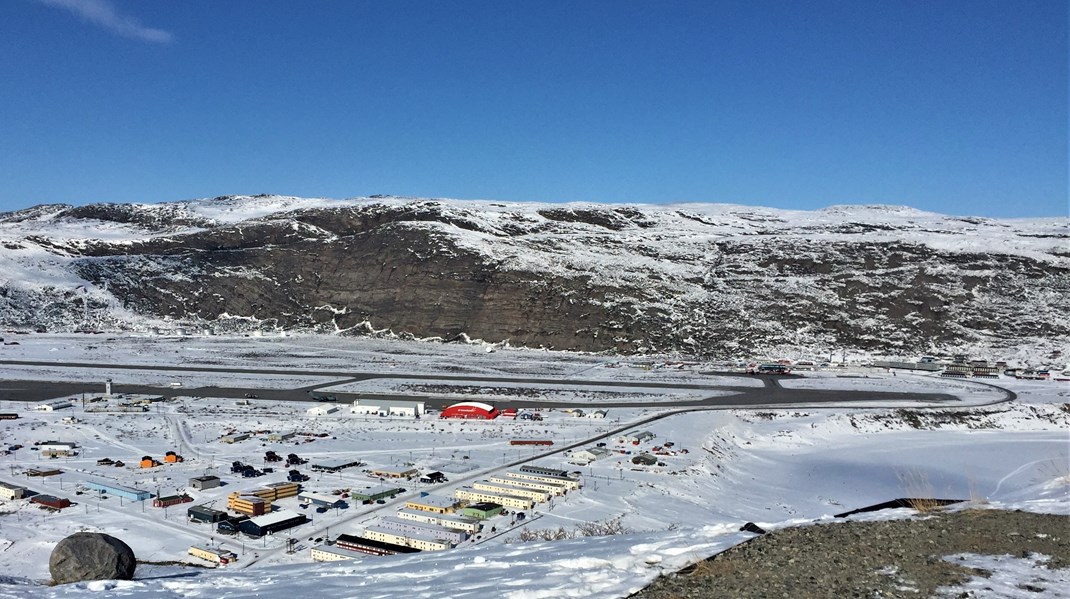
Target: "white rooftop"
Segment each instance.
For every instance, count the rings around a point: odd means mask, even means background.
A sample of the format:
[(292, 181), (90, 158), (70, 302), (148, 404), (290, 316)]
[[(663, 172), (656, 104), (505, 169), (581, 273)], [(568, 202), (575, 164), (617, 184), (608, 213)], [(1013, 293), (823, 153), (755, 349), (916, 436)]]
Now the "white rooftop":
[(404, 513), (418, 515), (422, 517), (431, 517), (442, 522), (453, 522), (470, 524), (479, 522), (476, 519), (452, 514), (432, 514), (425, 511), (406, 508), (402, 508), (396, 512), (400, 514)]
[(426, 496), (414, 498), (408, 501), (416, 504), (447, 509), (454, 507), (459, 502), (456, 499), (437, 495), (428, 495)]
[(327, 503), (335, 503), (340, 501), (340, 497), (313, 492), (301, 492), (298, 496), (299, 499), (305, 499)]
[(372, 525), (365, 528), (365, 533), (370, 532), (377, 532), (393, 536), (420, 540), (443, 543), (449, 543), (449, 541), (432, 535), (427, 535), (418, 533), (402, 532), (397, 530), (384, 528)]
[(282, 522), (301, 515), (293, 510), (283, 509), (266, 514), (262, 516), (251, 518), (250, 521), (259, 526), (266, 526), (280, 522)]
[(399, 518), (395, 516), (382, 516), (379, 521), (387, 522), (391, 522), (427, 530), (431, 532), (427, 534), (442, 533), (449, 533), (453, 532), (442, 526), (428, 522), (421, 522), (407, 519)]
[(358, 399), (353, 401), (353, 406), (368, 407), (388, 407), (406, 408), (421, 407), (426, 403), (422, 401), (394, 400), (380, 399), (382, 400), (364, 399)]

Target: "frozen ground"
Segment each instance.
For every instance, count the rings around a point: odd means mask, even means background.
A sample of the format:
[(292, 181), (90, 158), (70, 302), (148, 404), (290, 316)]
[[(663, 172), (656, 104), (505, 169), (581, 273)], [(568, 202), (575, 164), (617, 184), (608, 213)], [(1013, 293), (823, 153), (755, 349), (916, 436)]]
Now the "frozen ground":
[[(64, 597), (102, 593), (159, 597), (281, 597), (308, 594), (372, 597), (623, 597), (659, 575), (731, 546), (748, 536), (735, 531), (747, 520), (771, 528), (832, 518), (833, 514), (900, 497), (927, 494), (987, 505), (1070, 514), (1070, 387), (1064, 382), (999, 380), (1019, 394), (1019, 401), (976, 409), (816, 408), (729, 410), (676, 413), (642, 425), (630, 424), (668, 411), (613, 408), (606, 420), (571, 417), (560, 411), (543, 411), (544, 421), (461, 422), (393, 417), (307, 416), (309, 404), (258, 401), (247, 407), (231, 401), (185, 398), (158, 404), (144, 414), (87, 414), (81, 407), (53, 413), (31, 412), (20, 402), (0, 402), (0, 411), (17, 411), (22, 418), (0, 422), (2, 444), (26, 446), (0, 457), (0, 480), (73, 500), (76, 506), (53, 514), (21, 501), (0, 501), (0, 597)], [(188, 505), (225, 504), (225, 494), (281, 479), (281, 472), (246, 481), (228, 473), (232, 459), (262, 467), (267, 448), (316, 460), (358, 457), (368, 465), (336, 474), (313, 476), (305, 488), (322, 492), (380, 484), (364, 468), (401, 465), (446, 472), (452, 482), (433, 491), (445, 494), (467, 477), (480, 477), (520, 458), (581, 472), (585, 488), (537, 507), (520, 529), (504, 517), (490, 522), (497, 532), (449, 551), (325, 564), (310, 563), (309, 550), (315, 538), (359, 533), (374, 516), (391, 514), (398, 504), (356, 506), (313, 515), (313, 522), (267, 539), (224, 538), (183, 518)], [(609, 367), (604, 357), (435, 345), (311, 338), (165, 340), (157, 338), (107, 339), (29, 335), (21, 345), (4, 347), (4, 359), (88, 361), (94, 354), (107, 363), (217, 365), (298, 369), (372, 370), (456, 374), (456, 363), (485, 374), (520, 372), (539, 378), (568, 377), (590, 381), (593, 373), (624, 381), (702, 381), (701, 367), (685, 369), (647, 368), (650, 363)], [(57, 541), (78, 530), (105, 531), (128, 542), (142, 561), (136, 580), (46, 588), (47, 557)], [(837, 388), (975, 393), (972, 385), (930, 377), (895, 377), (860, 371), (870, 378), (812, 377), (805, 383)], [(186, 489), (196, 502), (165, 509), (78, 493), (79, 482), (104, 478), (164, 495)], [(628, 534), (534, 543), (518, 541), (522, 531), (555, 530), (619, 517)], [(228, 569), (205, 570), (185, 553), (191, 543), (221, 542), (241, 555)], [(563, 454), (542, 454), (580, 441), (601, 441), (620, 453), (582, 468), (568, 464)], [(75, 440), (82, 453), (73, 458), (43, 459), (29, 448), (44, 440)], [(145, 470), (132, 467), (142, 455), (161, 457), (171, 449), (185, 456), (185, 462)], [(186, 487), (189, 477), (217, 472), (228, 485), (200, 493)], [(617, 441), (615, 430), (649, 429), (657, 438), (638, 447)], [(667, 440), (674, 446), (657, 456), (664, 465), (638, 467), (629, 461), (638, 452), (665, 446)], [(554, 439), (554, 447), (535, 449), (508, 445), (514, 439)], [(249, 441), (226, 445), (219, 438), (228, 431), (254, 432)], [(267, 432), (299, 432), (298, 438), (284, 443), (263, 442)], [(29, 479), (29, 469), (57, 467), (62, 475)], [(127, 467), (96, 466), (103, 457), (123, 460)], [(284, 552), (288, 534), (299, 540), (295, 555)], [(134, 371), (122, 371), (132, 384), (146, 380)], [(271, 388), (271, 374), (258, 383)], [(89, 339), (95, 349), (78, 348)], [(410, 495), (427, 489), (410, 486)]]

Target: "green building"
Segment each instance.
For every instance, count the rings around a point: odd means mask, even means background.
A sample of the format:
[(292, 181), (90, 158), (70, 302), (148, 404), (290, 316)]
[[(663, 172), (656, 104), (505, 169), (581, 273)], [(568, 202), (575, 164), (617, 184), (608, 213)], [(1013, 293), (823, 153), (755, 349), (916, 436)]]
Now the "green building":
[(501, 513), (503, 509), (503, 505), (489, 502), (479, 502), (464, 507), (459, 511), (462, 515), (482, 520), (488, 519)]
[(404, 491), (403, 489), (395, 486), (387, 485), (381, 485), (379, 486), (362, 490), (353, 490), (350, 494), (351, 498), (356, 501), (376, 501), (382, 499), (391, 498)]

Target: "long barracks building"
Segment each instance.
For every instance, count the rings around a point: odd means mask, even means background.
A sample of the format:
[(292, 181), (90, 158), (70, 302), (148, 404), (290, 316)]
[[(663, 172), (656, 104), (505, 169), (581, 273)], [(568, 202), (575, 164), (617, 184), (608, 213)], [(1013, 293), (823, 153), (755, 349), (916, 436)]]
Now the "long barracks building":
[(565, 476), (565, 477), (537, 472), (533, 472), (525, 469), (531, 467), (522, 467), (517, 471), (510, 471), (506, 472), (505, 476), (525, 480), (554, 483), (563, 485), (570, 490), (576, 490), (581, 487), (581, 483), (579, 479)]
[(454, 492), (457, 498), (472, 502), (489, 502), (515, 509), (527, 510), (533, 508), (535, 501), (529, 498), (520, 496), (498, 494), (480, 490), (469, 487), (461, 487)]
[(516, 486), (503, 484), (498, 484), (485, 481), (477, 481), (472, 484), (472, 488), (482, 491), (503, 495), (512, 495), (521, 497), (525, 497), (537, 502), (544, 502), (549, 500), (550, 494), (544, 491)]

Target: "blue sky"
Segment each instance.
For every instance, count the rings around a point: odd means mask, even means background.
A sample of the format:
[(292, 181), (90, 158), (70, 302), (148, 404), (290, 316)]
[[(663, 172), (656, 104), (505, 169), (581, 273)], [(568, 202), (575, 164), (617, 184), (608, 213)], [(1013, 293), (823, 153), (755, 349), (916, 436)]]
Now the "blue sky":
[(1068, 214), (1068, 3), (1064, 0), (634, 1), (252, 1), (8, 0), (0, 3), (0, 211), (43, 203), (156, 202), (231, 194), (272, 193), (336, 198), (375, 194), (527, 201), (665, 202), (727, 202), (802, 209), (849, 203), (902, 204), (945, 213), (993, 216), (1051, 216)]

